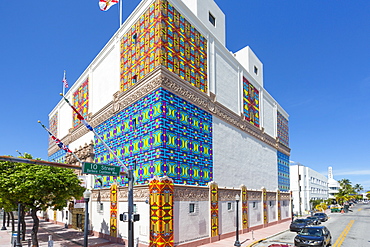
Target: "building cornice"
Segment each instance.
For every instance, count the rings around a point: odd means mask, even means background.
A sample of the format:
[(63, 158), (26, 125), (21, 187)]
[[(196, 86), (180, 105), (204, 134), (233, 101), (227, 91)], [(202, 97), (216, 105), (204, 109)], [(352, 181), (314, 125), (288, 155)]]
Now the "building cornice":
[[(268, 145), (289, 156), (290, 154), (290, 149), (279, 142), (277, 138), (274, 138), (264, 132), (264, 128), (259, 128), (245, 120), (242, 114), (239, 115), (229, 109), (218, 102), (216, 96), (211, 93), (209, 95), (201, 91), (165, 68), (160, 65), (135, 85), (124, 92), (116, 92), (113, 96), (113, 100), (93, 115), (90, 114), (87, 119), (91, 126), (95, 127), (107, 120), (119, 112), (147, 95), (153, 91), (161, 87), (173, 93), (229, 124), (247, 133), (256, 139)], [(69, 130), (69, 134), (62, 139), (62, 142), (67, 145), (80, 138), (89, 131), (81, 124), (75, 128)], [(50, 155), (58, 150), (56, 145), (52, 145), (48, 150)]]

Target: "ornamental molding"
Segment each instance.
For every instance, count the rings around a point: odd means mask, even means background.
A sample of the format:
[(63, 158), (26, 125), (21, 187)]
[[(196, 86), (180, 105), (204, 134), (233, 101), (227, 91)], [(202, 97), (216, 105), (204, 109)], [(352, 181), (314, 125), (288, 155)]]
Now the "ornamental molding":
[(260, 200), (262, 199), (262, 191), (249, 191), (247, 192), (248, 194), (248, 199), (249, 201)]
[[(135, 186), (133, 190), (134, 201), (137, 202), (148, 202), (149, 200), (149, 187), (147, 186)], [(95, 189), (92, 191), (92, 195), (91, 197), (93, 201), (108, 202), (110, 201), (110, 189), (108, 188), (105, 188), (101, 189)], [(117, 198), (119, 202), (127, 202), (128, 196), (128, 188), (126, 187), (119, 187), (118, 190), (118, 198)]]
[(220, 189), (219, 187), (219, 201), (235, 201), (236, 195), (241, 195), (241, 191), (240, 190), (226, 189)]
[[(92, 127), (96, 127), (116, 114), (160, 87), (164, 88), (182, 98), (233, 126), (247, 133), (260, 141), (289, 156), (291, 149), (280, 143), (278, 139), (271, 136), (264, 132), (264, 128), (258, 128), (246, 120), (242, 114), (238, 115), (218, 102), (216, 96), (211, 92), (208, 94), (204, 93), (197, 88), (162, 66), (157, 66), (153, 71), (148, 74), (135, 85), (124, 92), (119, 91), (113, 94), (113, 100), (93, 115), (90, 113), (87, 120)], [(86, 127), (81, 124), (75, 128), (69, 130), (68, 135), (62, 138), (62, 142), (67, 145), (88, 133)], [(50, 155), (58, 151), (58, 147), (54, 144), (49, 147), (48, 154)]]
[(276, 200), (276, 198), (277, 192), (267, 192), (266, 195), (267, 200), (270, 201)]
[(175, 186), (174, 191), (174, 201), (208, 201), (209, 199), (209, 188), (207, 187), (190, 187), (186, 186), (182, 187)]
[(285, 193), (281, 192), (280, 195), (280, 200), (290, 200), (291, 198), (290, 197), (290, 193)]

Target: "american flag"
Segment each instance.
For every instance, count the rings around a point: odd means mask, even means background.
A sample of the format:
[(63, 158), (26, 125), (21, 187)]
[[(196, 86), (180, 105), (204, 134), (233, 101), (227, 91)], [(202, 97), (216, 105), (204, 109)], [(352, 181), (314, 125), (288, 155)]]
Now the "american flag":
[(107, 11), (110, 7), (119, 2), (119, 0), (99, 0), (99, 6), (102, 11)]
[(68, 83), (66, 77), (66, 73), (64, 70), (64, 76), (62, 82), (63, 82), (63, 86), (66, 88), (68, 88)]
[(60, 149), (62, 149), (67, 152), (72, 153), (72, 151), (57, 138), (52, 134), (48, 131), (48, 132), (52, 139), (53, 139)]

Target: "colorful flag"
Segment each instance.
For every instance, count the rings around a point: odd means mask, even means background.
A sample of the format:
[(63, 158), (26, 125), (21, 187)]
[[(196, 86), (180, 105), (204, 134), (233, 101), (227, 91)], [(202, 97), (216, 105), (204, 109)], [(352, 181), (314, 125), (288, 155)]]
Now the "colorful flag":
[(91, 131), (95, 131), (94, 130), (88, 123), (85, 119), (72, 104), (62, 95), (64, 99), (69, 105), (77, 115), (77, 117), (86, 127), (88, 129)]
[(57, 138), (47, 129), (45, 125), (44, 125), (39, 121), (38, 121), (41, 125), (48, 133), (58, 146), (61, 150), (62, 149), (66, 152), (72, 153), (72, 151)]
[(66, 73), (64, 70), (64, 76), (62, 81), (63, 83), (64, 88), (68, 88), (69, 87), (66, 77)]
[(112, 6), (119, 2), (119, 0), (99, 0), (99, 4), (100, 8), (102, 11), (106, 11)]

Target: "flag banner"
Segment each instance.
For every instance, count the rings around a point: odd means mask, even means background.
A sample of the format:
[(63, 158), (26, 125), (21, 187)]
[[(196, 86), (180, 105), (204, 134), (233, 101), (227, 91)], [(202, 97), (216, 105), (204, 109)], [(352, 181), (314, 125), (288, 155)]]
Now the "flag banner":
[(64, 76), (62, 81), (63, 83), (64, 88), (68, 88), (69, 87), (66, 77), (66, 73), (64, 70)]
[(38, 121), (41, 125), (48, 133), (58, 146), (59, 148), (64, 150), (66, 152), (72, 153), (72, 151), (65, 145), (56, 137), (51, 133), (49, 129), (47, 129), (45, 125), (44, 125), (39, 121)]
[(85, 126), (88, 130), (92, 131), (99, 141), (101, 141), (101, 142), (109, 152), (113, 154), (113, 155), (117, 161), (125, 171), (127, 174), (127, 167), (123, 163), (116, 155), (108, 146), (104, 141), (96, 132), (94, 129), (77, 110), (69, 101), (63, 94), (60, 94), (67, 103), (73, 110), (77, 115), (77, 117)]
[(118, 3), (120, 1), (118, 0), (99, 0), (99, 6), (102, 11), (106, 11), (112, 6)]

